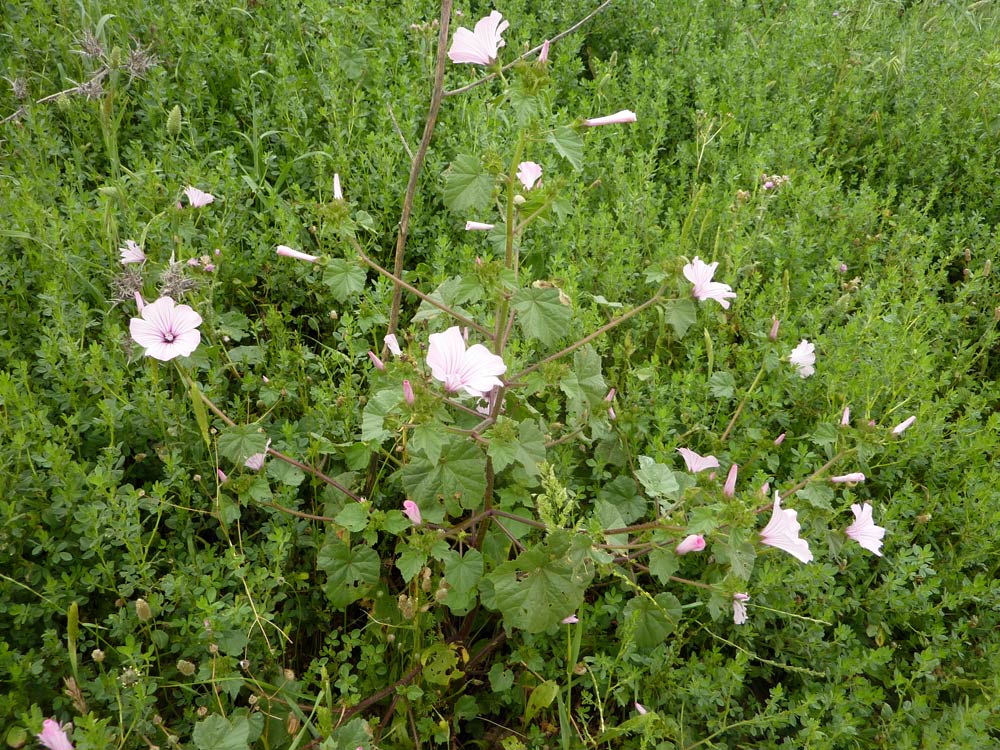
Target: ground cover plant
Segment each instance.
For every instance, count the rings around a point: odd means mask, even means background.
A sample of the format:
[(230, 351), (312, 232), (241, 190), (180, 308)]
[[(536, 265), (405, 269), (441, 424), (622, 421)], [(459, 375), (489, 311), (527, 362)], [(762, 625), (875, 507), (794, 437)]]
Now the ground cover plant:
[(564, 2), (560, 3), (205, 3), (27, 3), (5, 9), (2, 25), (0, 260), (0, 726), (7, 747), (226, 748), (638, 747), (987, 748), (1000, 739), (997, 273), (998, 20), (991, 4), (903, 3)]

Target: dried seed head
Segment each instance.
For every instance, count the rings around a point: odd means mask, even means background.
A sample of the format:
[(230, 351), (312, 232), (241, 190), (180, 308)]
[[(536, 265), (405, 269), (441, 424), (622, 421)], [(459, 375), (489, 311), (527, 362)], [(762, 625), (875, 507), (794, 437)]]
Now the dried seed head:
[(77, 92), (83, 95), (89, 100), (96, 100), (101, 98), (104, 94), (104, 90), (102, 80), (103, 76), (96, 76), (77, 86)]
[(181, 659), (177, 661), (176, 666), (180, 673), (185, 676), (192, 676), (196, 670), (196, 665), (186, 660)]
[(143, 622), (149, 621), (152, 617), (152, 612), (148, 603), (144, 599), (140, 598), (135, 601), (135, 608), (138, 619)]
[(141, 293), (142, 287), (142, 278), (140, 270), (136, 267), (130, 266), (112, 278), (111, 285), (113, 295), (111, 300), (112, 304), (119, 304), (123, 302), (134, 301), (136, 293)]
[(130, 81), (137, 78), (144, 79), (146, 74), (149, 69), (158, 65), (159, 61), (155, 54), (151, 53), (151, 48), (143, 46), (136, 41), (136, 46), (130, 49), (125, 65), (125, 69), (129, 72)]
[(185, 264), (175, 262), (169, 265), (162, 273), (160, 279), (160, 295), (170, 297), (177, 300), (198, 287), (199, 282), (187, 276)]
[(17, 78), (7, 79), (11, 86), (13, 95), (17, 100), (22, 101), (28, 97), (28, 88), (27, 84), (23, 79)]
[(91, 31), (85, 30), (79, 42), (82, 48), (76, 51), (89, 59), (94, 59), (102, 58), (105, 53), (103, 48), (97, 37)]

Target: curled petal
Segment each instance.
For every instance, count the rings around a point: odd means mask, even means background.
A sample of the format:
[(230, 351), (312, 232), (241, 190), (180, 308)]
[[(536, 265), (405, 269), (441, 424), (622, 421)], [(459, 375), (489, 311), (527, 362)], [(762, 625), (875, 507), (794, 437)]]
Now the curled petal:
[(589, 127), (596, 127), (605, 125), (633, 123), (637, 120), (636, 114), (630, 110), (622, 110), (614, 114), (600, 117), (585, 119), (583, 125)]
[(693, 284), (692, 294), (697, 300), (702, 301), (710, 299), (717, 301), (725, 310), (731, 306), (728, 300), (737, 296), (729, 285), (712, 281), (718, 262), (705, 264), (697, 255), (691, 262), (683, 267), (683, 273), (686, 279)]
[(797, 512), (793, 510), (781, 509), (780, 494), (776, 490), (774, 501), (772, 516), (769, 522), (760, 533), (762, 543), (782, 550), (795, 557), (804, 563), (812, 561), (813, 557), (807, 541), (799, 537), (800, 525), (797, 519)]
[(473, 31), (463, 27), (458, 28), (454, 34), (452, 44), (447, 54), (450, 60), (455, 63), (490, 65), (496, 60), (499, 48), (505, 46), (505, 42), (501, 37), (502, 32), (509, 27), (509, 22), (503, 19), (502, 14), (494, 10), (490, 15), (481, 19), (477, 22)]
[(745, 602), (751, 598), (745, 593), (739, 592), (733, 594), (732, 602), (733, 610), (734, 624), (741, 625), (745, 623), (747, 619), (747, 610)]
[(453, 392), (462, 390), (470, 395), (483, 397), (495, 387), (504, 385), (498, 376), (506, 372), (506, 366), (501, 357), (493, 354), (482, 345), (476, 344), (468, 348), (458, 326), (453, 326), (444, 332), (430, 335), (427, 362), (434, 378), (444, 383), (446, 391)]
[(536, 185), (542, 174), (542, 170), (541, 166), (534, 162), (528, 161), (520, 162), (517, 174), (518, 178), (526, 190), (530, 190)]
[(415, 525), (421, 525), (422, 521), (421, 511), (415, 502), (411, 500), (407, 500), (403, 502), (403, 512), (411, 521)]
[(815, 350), (815, 346), (804, 338), (792, 351), (789, 356), (789, 362), (798, 369), (798, 373), (801, 378), (805, 378), (813, 374), (815, 371), (814, 365), (816, 360)]
[(318, 260), (318, 256), (308, 254), (283, 245), (278, 245), (276, 248), (276, 252), (278, 256), (288, 257), (309, 262), (314, 263)]
[(723, 490), (723, 494), (729, 497), (733, 497), (735, 493), (735, 488), (739, 466), (737, 464), (733, 464), (730, 468)]
[(854, 472), (848, 474), (831, 477), (830, 481), (834, 483), (859, 483), (865, 481), (866, 477), (862, 472)]
[(851, 509), (855, 516), (855, 522), (845, 529), (845, 534), (850, 538), (856, 541), (862, 547), (878, 556), (882, 556), (881, 548), (886, 530), (874, 523), (872, 514), (873, 510), (871, 505), (864, 503), (863, 505), (852, 504)]
[(894, 427), (892, 431), (892, 435), (899, 435), (911, 426), (915, 422), (916, 418), (915, 416), (910, 416), (905, 420)]
[(694, 451), (680, 446), (676, 451), (681, 454), (684, 460), (687, 470), (693, 473), (697, 473), (706, 469), (719, 467), (718, 459), (714, 455), (702, 456)]
[(465, 231), (488, 231), (494, 228), (494, 224), (474, 221), (467, 221), (465, 227)]
[(699, 552), (705, 549), (706, 543), (703, 535), (689, 535), (674, 548), (677, 555), (684, 555), (693, 552)]
[(184, 189), (184, 193), (192, 207), (202, 207), (211, 204), (216, 199), (213, 195), (192, 186), (189, 186)]

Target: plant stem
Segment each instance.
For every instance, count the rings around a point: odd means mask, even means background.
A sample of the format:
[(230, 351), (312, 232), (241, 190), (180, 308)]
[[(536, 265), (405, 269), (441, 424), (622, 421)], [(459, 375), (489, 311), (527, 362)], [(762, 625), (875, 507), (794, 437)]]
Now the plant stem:
[(749, 397), (758, 384), (765, 370), (765, 364), (762, 362), (760, 369), (744, 395), (720, 439), (721, 442), (725, 442), (729, 435), (744, 407)]

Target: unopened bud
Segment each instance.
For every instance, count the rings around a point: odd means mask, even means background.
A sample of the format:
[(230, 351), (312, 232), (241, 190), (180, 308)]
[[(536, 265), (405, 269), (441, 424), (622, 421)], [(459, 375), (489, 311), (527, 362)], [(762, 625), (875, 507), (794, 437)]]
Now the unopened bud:
[(99, 664), (103, 662), (105, 658), (105, 654), (103, 650), (99, 649), (94, 649), (91, 653), (91, 657), (94, 662)]
[(514, 196), (513, 201), (514, 205), (519, 207), (524, 205), (526, 202), (526, 198), (522, 195), (518, 194)]
[(413, 405), (415, 401), (415, 395), (413, 389), (409, 380), (404, 380), (402, 385), (403, 389), (404, 398), (407, 405)]
[(143, 622), (149, 621), (152, 617), (152, 611), (147, 602), (144, 599), (140, 598), (135, 601), (135, 609), (138, 619)]
[(169, 113), (166, 123), (166, 128), (169, 136), (177, 138), (180, 135), (182, 123), (182, 114), (180, 105), (178, 104), (173, 107)]

